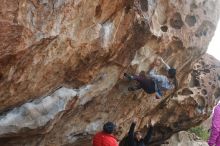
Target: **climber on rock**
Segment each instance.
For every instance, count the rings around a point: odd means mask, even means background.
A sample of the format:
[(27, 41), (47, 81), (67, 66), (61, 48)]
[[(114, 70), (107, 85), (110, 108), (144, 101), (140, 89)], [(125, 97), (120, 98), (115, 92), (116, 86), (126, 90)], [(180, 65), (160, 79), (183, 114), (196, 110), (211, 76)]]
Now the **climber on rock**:
[(93, 138), (93, 146), (118, 146), (118, 145), (117, 141), (113, 134), (114, 130), (115, 132), (116, 126), (116, 125), (111, 122), (106, 122), (108, 123), (105, 123), (103, 127), (103, 131), (96, 134)]
[(145, 137), (143, 139), (143, 137), (140, 131), (138, 131), (134, 132), (137, 121), (137, 119), (135, 118), (132, 123), (130, 127), (130, 129), (128, 133), (128, 137), (127, 135), (120, 143), (119, 146), (147, 146), (151, 138), (153, 131), (153, 127), (150, 126), (150, 127)]
[(211, 132), (208, 142), (209, 146), (220, 146), (220, 100), (219, 102), (214, 109), (212, 117), (212, 121)]
[[(135, 80), (139, 83), (136, 86), (127, 88), (130, 91), (134, 91), (139, 89), (143, 89), (145, 92), (149, 94), (156, 93), (156, 97), (157, 99), (162, 97), (162, 91), (169, 90), (171, 90), (177, 87), (176, 73), (176, 69), (172, 68), (167, 64), (165, 63), (161, 57), (159, 57), (155, 59), (155, 60), (151, 65), (150, 69), (147, 76), (144, 75), (146, 74), (142, 71), (139, 75), (140, 76), (134, 75), (130, 75), (126, 73), (124, 73), (124, 76), (130, 80)], [(167, 76), (157, 74), (156, 71), (155, 67), (160, 66), (161, 64), (162, 62), (165, 66), (167, 71)]]

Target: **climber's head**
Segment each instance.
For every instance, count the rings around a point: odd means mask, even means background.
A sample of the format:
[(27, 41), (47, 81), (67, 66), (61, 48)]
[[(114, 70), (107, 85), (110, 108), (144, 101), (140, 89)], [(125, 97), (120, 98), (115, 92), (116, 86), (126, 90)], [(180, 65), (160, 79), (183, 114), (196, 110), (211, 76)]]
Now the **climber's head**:
[(176, 69), (172, 68), (171, 67), (168, 71), (168, 77), (171, 78), (175, 78), (176, 76)]
[(139, 141), (142, 139), (142, 135), (140, 131), (136, 131), (134, 134), (136, 140)]
[(109, 134), (111, 134), (115, 131), (116, 127), (116, 125), (115, 124), (111, 122), (106, 122), (108, 123), (105, 123), (103, 127), (103, 131)]

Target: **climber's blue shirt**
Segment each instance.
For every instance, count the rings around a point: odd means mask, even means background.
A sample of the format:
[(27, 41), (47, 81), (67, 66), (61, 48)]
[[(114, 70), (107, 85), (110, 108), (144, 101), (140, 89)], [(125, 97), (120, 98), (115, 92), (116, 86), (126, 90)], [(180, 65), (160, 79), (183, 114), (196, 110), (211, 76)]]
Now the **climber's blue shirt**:
[(174, 89), (174, 85), (170, 82), (166, 76), (162, 75), (158, 75), (155, 70), (156, 69), (151, 69), (149, 73), (150, 77), (154, 80), (157, 87), (157, 90), (156, 88), (157, 94), (160, 94), (158, 95), (162, 96), (161, 90), (169, 90)]

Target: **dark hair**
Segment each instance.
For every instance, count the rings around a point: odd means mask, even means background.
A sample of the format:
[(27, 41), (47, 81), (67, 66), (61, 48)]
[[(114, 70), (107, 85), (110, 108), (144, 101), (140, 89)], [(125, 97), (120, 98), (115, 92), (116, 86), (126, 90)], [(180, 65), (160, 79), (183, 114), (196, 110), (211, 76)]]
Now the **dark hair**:
[(169, 77), (173, 79), (173, 83), (175, 87), (175, 90), (179, 89), (178, 88), (178, 82), (176, 78), (176, 69), (172, 68), (171, 67), (168, 71), (168, 73)]
[(168, 73), (170, 78), (175, 78), (176, 74), (176, 69), (172, 68), (171, 67), (168, 71)]
[(106, 122), (108, 123), (105, 123), (103, 127), (103, 131), (109, 134), (112, 134), (114, 131), (116, 127), (116, 125), (111, 122)]
[(135, 131), (134, 133), (134, 137), (137, 141), (137, 135), (141, 135), (142, 137), (142, 133), (139, 131)]

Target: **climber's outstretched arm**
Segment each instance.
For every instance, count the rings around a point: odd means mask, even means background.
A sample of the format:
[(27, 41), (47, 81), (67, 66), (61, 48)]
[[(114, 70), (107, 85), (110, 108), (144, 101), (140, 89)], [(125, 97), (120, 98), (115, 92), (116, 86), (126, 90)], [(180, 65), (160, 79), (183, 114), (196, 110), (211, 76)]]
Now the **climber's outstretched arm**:
[(159, 58), (162, 64), (163, 63), (165, 66), (167, 71), (168, 70), (170, 69), (170, 66), (164, 61), (162, 57), (159, 57)]

